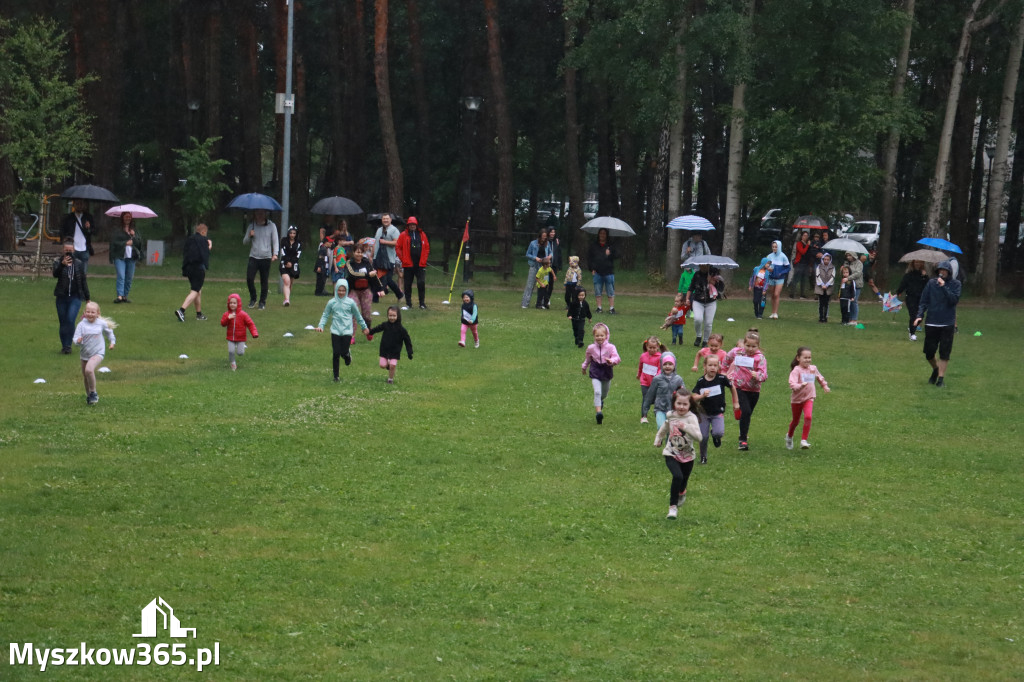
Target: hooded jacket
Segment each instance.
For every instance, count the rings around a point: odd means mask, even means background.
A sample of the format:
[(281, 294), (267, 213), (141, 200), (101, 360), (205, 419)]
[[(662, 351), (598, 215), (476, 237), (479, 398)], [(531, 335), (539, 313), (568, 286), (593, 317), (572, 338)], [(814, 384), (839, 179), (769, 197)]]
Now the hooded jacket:
[(828, 253), (824, 253), (820, 261), (815, 270), (815, 286), (814, 293), (817, 295), (831, 295), (834, 286), (835, 274), (835, 268)]
[(766, 257), (772, 265), (772, 271), (771, 278), (776, 279), (782, 279), (788, 274), (790, 267), (790, 263), (789, 258), (784, 254), (781, 240), (776, 240), (771, 243), (776, 245), (776, 252), (770, 252)]
[(221, 321), (221, 325), (226, 328), (226, 337), (228, 341), (237, 342), (245, 342), (247, 337), (246, 334), (247, 329), (254, 339), (259, 337), (258, 331), (252, 319), (242, 308), (242, 304), (240, 295), (236, 293), (231, 293), (228, 298), (228, 305), (233, 298), (237, 303), (234, 319), (229, 318), (231, 311), (229, 306), (223, 315)]
[(369, 330), (371, 334), (381, 333), (379, 348), (379, 355), (384, 358), (397, 360), (400, 358), (403, 342), (407, 352), (408, 359), (412, 361), (413, 353), (413, 348), (409, 334), (401, 322), (401, 313), (399, 312), (395, 323), (387, 320)]
[(610, 331), (607, 326), (602, 323), (596, 323), (592, 329), (596, 330), (603, 327), (607, 335), (605, 342), (599, 346), (595, 341), (587, 347), (584, 361), (582, 365), (583, 370), (589, 369), (588, 376), (593, 379), (604, 381), (613, 379), (613, 366), (620, 363), (621, 359), (616, 348), (610, 341)]
[(478, 308), (474, 302), (475, 298), (474, 293), (470, 290), (463, 291), (463, 296), (468, 295), (470, 299), (469, 303), (463, 302), (461, 308), (461, 323), (467, 325), (475, 325), (479, 323), (479, 317)]
[(422, 267), (427, 267), (429, 252), (429, 242), (425, 233), (422, 229), (418, 229), (417, 223), (417, 230), (421, 244), (421, 248), (419, 262), (414, 264), (412, 261), (411, 248), (411, 230), (408, 228), (401, 233), (398, 238), (395, 249), (403, 268), (407, 268), (415, 266)]
[(674, 371), (669, 372), (664, 368), (665, 363), (670, 360), (677, 365), (674, 353), (668, 352), (661, 354), (661, 372), (653, 378), (644, 399), (641, 412), (645, 415), (652, 405), (657, 412), (670, 412), (672, 405), (672, 396), (675, 391), (685, 387), (684, 379)]
[[(768, 258), (764, 256), (758, 266), (753, 269), (751, 277), (748, 283), (748, 287), (752, 289), (756, 288), (767, 289), (767, 281), (772, 277), (771, 273), (770, 262)], [(759, 277), (761, 280), (759, 283)]]
[(937, 277), (929, 280), (922, 292), (917, 314), (918, 318), (925, 318), (925, 326), (954, 326), (956, 322), (956, 307), (962, 292), (962, 284), (952, 276), (951, 262), (947, 260), (936, 264), (936, 274), (940, 270), (945, 270), (950, 276), (945, 278), (943, 287), (938, 284)]
[(726, 359), (722, 366), (722, 371), (733, 383), (737, 390), (752, 392), (760, 392), (761, 385), (767, 378), (767, 361), (762, 351), (758, 348), (753, 356), (749, 356), (753, 361), (753, 367), (743, 367), (735, 363), (736, 356), (746, 356), (745, 348), (737, 347), (730, 350), (726, 355)]
[(328, 320), (331, 320), (330, 330), (331, 334), (341, 336), (351, 336), (354, 332), (353, 319), (358, 320), (359, 327), (365, 331), (369, 328), (360, 313), (358, 305), (354, 300), (348, 297), (348, 282), (344, 279), (339, 279), (335, 284), (335, 295), (326, 305), (317, 327), (324, 328)]

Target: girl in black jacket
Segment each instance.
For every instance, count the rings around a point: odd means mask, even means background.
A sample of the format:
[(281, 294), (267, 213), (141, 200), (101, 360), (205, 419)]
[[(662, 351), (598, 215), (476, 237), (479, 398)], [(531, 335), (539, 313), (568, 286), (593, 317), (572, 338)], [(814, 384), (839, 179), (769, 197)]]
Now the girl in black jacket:
[(368, 330), (371, 335), (382, 331), (379, 350), (380, 356), (379, 360), (381, 369), (387, 369), (389, 373), (387, 380), (387, 384), (393, 384), (398, 360), (400, 356), (403, 342), (407, 352), (408, 359), (412, 361), (413, 353), (411, 339), (406, 329), (402, 326), (399, 306), (392, 305), (387, 308), (387, 321)]
[(908, 332), (910, 341), (917, 341), (916, 328), (914, 324), (922, 293), (929, 279), (924, 262), (920, 261), (911, 261), (896, 293), (897, 297), (902, 293), (906, 292), (905, 307), (909, 316)]

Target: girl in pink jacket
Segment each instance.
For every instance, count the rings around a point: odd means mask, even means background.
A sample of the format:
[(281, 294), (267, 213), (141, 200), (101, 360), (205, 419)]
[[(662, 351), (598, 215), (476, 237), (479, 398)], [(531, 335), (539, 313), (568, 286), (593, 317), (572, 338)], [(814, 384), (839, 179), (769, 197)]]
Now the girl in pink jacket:
[(799, 347), (791, 364), (791, 372), (789, 376), (789, 385), (792, 391), (791, 401), (792, 417), (785, 440), (787, 449), (793, 450), (793, 435), (802, 413), (804, 417), (804, 421), (800, 445), (802, 450), (810, 447), (807, 439), (811, 428), (813, 407), (814, 400), (816, 396), (815, 381), (819, 382), (826, 393), (831, 392), (828, 383), (812, 363), (812, 353), (809, 347)]
[(643, 407), (647, 393), (653, 379), (660, 371), (661, 357), (666, 348), (656, 336), (650, 336), (645, 340), (642, 353), (639, 359), (639, 364), (637, 374), (641, 389), (641, 424), (648, 424), (647, 411)]
[(739, 421), (739, 450), (745, 451), (749, 450), (747, 439), (751, 417), (759, 399), (761, 385), (767, 378), (767, 362), (760, 346), (760, 338), (757, 328), (749, 328), (744, 336), (742, 345), (736, 347), (729, 351), (722, 366), (722, 370), (734, 385), (737, 391), (740, 408), (734, 411), (736, 417)]
[(588, 346), (582, 366), (583, 375), (588, 375), (588, 369), (594, 392), (594, 404), (597, 424), (603, 424), (603, 405), (608, 393), (610, 382), (613, 377), (613, 367), (621, 362), (615, 346), (610, 343), (610, 330), (604, 323), (596, 323), (592, 330), (595, 342)]

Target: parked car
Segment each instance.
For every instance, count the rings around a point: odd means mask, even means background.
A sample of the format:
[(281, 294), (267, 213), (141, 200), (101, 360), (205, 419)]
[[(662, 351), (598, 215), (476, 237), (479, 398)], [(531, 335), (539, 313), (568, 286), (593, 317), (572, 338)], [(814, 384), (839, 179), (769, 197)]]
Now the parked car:
[(782, 208), (773, 208), (765, 213), (761, 220), (756, 240), (760, 243), (769, 243), (775, 240), (781, 239), (784, 227), (783, 223), (784, 219)]
[(876, 248), (878, 243), (880, 232), (880, 221), (870, 220), (856, 221), (849, 229), (842, 233), (842, 236), (853, 240), (859, 242), (869, 249)]
[(583, 201), (583, 216), (587, 221), (593, 218), (597, 215), (598, 207), (598, 201), (594, 200)]

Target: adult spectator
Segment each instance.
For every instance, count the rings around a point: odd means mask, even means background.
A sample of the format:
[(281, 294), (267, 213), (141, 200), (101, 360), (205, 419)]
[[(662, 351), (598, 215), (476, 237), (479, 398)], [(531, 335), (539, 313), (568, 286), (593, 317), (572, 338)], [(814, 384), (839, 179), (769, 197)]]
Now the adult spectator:
[(537, 239), (531, 241), (526, 252), (526, 257), (529, 267), (528, 275), (521, 301), (521, 306), (524, 310), (529, 307), (536, 281), (537, 271), (545, 264), (550, 264), (553, 256), (553, 248), (548, 239), (548, 228), (541, 228)]
[(720, 276), (717, 268), (712, 268), (706, 264), (702, 264), (693, 276), (685, 298), (686, 305), (692, 307), (695, 326), (695, 347), (706, 347), (711, 334), (717, 306), (717, 300), (723, 291), (724, 283)]
[(371, 259), (376, 267), (377, 263), (384, 264), (384, 260), (378, 259), (378, 251), (383, 248), (387, 266), (382, 283), (384, 289), (382, 293), (384, 296), (390, 288), (400, 302), (403, 297), (403, 293), (394, 279), (394, 275), (396, 268), (396, 249), (397, 241), (400, 235), (398, 228), (393, 225), (393, 216), (389, 213), (382, 213), (381, 218), (381, 226), (376, 230), (374, 249)]
[(404, 291), (406, 296), (407, 304), (411, 306), (411, 295), (413, 280), (416, 280), (420, 309), (426, 309), (425, 300), (425, 269), (427, 265), (429, 254), (429, 240), (423, 231), (419, 229), (417, 217), (411, 216), (407, 220), (406, 228), (399, 236), (396, 242), (396, 254), (404, 270)]
[(808, 231), (802, 231), (798, 240), (794, 243), (792, 263), (793, 267), (789, 287), (789, 298), (795, 298), (796, 290), (799, 282), (799, 299), (805, 299), (805, 286), (808, 280), (808, 272), (813, 272), (813, 253), (811, 249), (810, 235)]
[(615, 314), (614, 301), (614, 262), (618, 255), (617, 249), (609, 241), (608, 229), (602, 228), (598, 232), (598, 240), (589, 247), (588, 254), (588, 263), (593, 279), (597, 307), (595, 312), (603, 313), (601, 297), (602, 292), (606, 293), (609, 301), (609, 314)]
[(59, 325), (59, 333), (62, 354), (70, 354), (72, 350), (73, 336), (76, 325), (78, 312), (83, 302), (89, 302), (90, 296), (86, 279), (86, 271), (83, 263), (75, 257), (75, 248), (73, 240), (69, 239), (63, 242), (61, 255), (54, 261), (52, 269), (53, 277), (57, 279), (54, 291)]
[(209, 319), (202, 313), (201, 290), (205, 281), (205, 276), (209, 266), (209, 259), (212, 241), (208, 239), (208, 226), (202, 222), (196, 226), (194, 233), (187, 238), (184, 246), (183, 257), (182, 275), (188, 279), (190, 290), (179, 309), (175, 310), (175, 316), (181, 322), (185, 322), (185, 312), (189, 306), (194, 304), (197, 322)]
[(121, 225), (111, 237), (109, 244), (109, 260), (115, 266), (116, 278), (116, 297), (113, 303), (131, 303), (129, 296), (133, 281), (136, 263), (145, 256), (145, 241), (141, 234), (136, 230), (134, 218), (130, 212), (125, 212), (120, 215)]
[(772, 243), (772, 250), (767, 257), (772, 267), (770, 276), (766, 283), (771, 302), (772, 312), (769, 316), (770, 319), (778, 319), (778, 310), (781, 291), (791, 266), (788, 257), (784, 254), (781, 241), (775, 239)]
[(856, 254), (846, 251), (844, 264), (850, 269), (850, 275), (856, 287), (856, 298), (853, 299), (850, 309), (850, 323), (855, 324), (859, 319), (859, 299), (863, 283), (863, 264)]
[[(951, 277), (952, 267), (950, 261), (946, 260), (939, 263), (936, 267), (936, 277), (928, 281), (922, 294), (916, 318), (913, 323), (914, 328), (926, 317), (923, 353), (933, 370), (928, 382), (940, 387), (945, 386), (944, 378), (948, 365), (954, 338), (956, 323), (956, 309), (962, 290), (961, 282)], [(939, 360), (935, 359), (937, 349)]]
[(561, 271), (563, 261), (560, 241), (557, 235), (557, 227), (548, 227), (548, 241), (552, 248), (552, 259), (550, 265), (553, 271), (552, 278), (552, 282), (556, 281), (558, 273)]
[(707, 242), (703, 239), (703, 234), (700, 232), (693, 232), (685, 242), (683, 243), (680, 256), (681, 262), (685, 262), (689, 257), (697, 256), (712, 255), (710, 247)]
[(247, 268), (246, 281), (250, 297), (248, 307), (253, 309), (257, 304), (255, 278), (258, 271), (260, 277), (260, 295), (258, 305), (261, 310), (265, 308), (269, 289), (268, 283), (271, 263), (276, 260), (279, 248), (279, 238), (276, 224), (267, 218), (267, 211), (263, 209), (255, 209), (253, 221), (249, 225), (243, 238), (243, 244), (251, 244)]
[(87, 268), (90, 256), (95, 253), (91, 242), (94, 231), (94, 221), (92, 216), (87, 210), (87, 205), (84, 199), (74, 199), (72, 203), (72, 211), (65, 216), (61, 225), (60, 235), (61, 241), (72, 240), (74, 247), (74, 257), (82, 263), (83, 270), (87, 272)]

